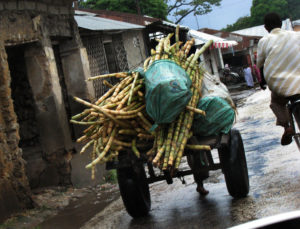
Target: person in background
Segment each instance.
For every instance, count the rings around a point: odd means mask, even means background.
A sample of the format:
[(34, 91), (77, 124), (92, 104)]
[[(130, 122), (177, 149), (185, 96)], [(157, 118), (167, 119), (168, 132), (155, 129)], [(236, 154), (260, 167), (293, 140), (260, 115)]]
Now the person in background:
[(253, 78), (252, 76), (251, 69), (250, 67), (246, 65), (244, 68), (244, 75), (246, 83), (249, 88), (253, 88), (254, 86)]
[(284, 132), (281, 139), (281, 145), (287, 145), (291, 143), (294, 132), (289, 122), (289, 114), (286, 105), (290, 101), (286, 98), (300, 93), (300, 32), (286, 31), (281, 29), (282, 23), (280, 16), (275, 13), (268, 13), (264, 18), (265, 29), (270, 33), (259, 40), (257, 54), (257, 67), (261, 69), (263, 67), (262, 75), (263, 75), (267, 85), (271, 91), (271, 102), (270, 106), (277, 119), (276, 124), (284, 127)]
[(254, 74), (257, 80), (257, 82), (261, 84), (262, 80), (260, 71), (258, 67), (256, 65), (256, 60), (254, 60), (254, 63), (252, 67), (253, 71)]

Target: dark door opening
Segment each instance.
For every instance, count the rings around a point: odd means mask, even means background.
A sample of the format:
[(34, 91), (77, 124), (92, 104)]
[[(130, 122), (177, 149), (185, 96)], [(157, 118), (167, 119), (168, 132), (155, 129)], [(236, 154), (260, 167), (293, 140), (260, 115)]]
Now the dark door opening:
[(32, 91), (27, 75), (26, 62), (25, 64), (24, 51), (27, 45), (23, 45), (19, 46), (15, 46), (7, 47), (6, 49), (11, 78), (11, 84), (12, 96), (14, 107), (15, 112), (17, 116), (17, 121), (19, 125), (19, 136), (20, 134), (19, 146), (22, 150), (23, 154), (23, 158), (26, 162), (26, 173), (29, 180), (30, 186), (33, 188), (38, 186), (39, 182), (35, 177), (36, 169), (31, 166), (34, 164), (40, 164), (41, 167), (43, 165), (38, 162), (42, 162), (42, 151), (39, 134), (38, 124), (36, 118), (36, 113), (35, 104)]
[[(68, 120), (70, 120), (72, 115), (68, 93), (64, 75), (63, 71), (63, 67), (60, 54), (60, 50), (59, 45), (53, 45), (52, 47), (53, 49), (56, 63), (59, 80), (61, 88), (62, 94), (64, 101), (66, 112)], [(74, 142), (76, 139), (75, 134), (74, 127), (69, 121), (69, 128), (71, 133), (71, 137)]]

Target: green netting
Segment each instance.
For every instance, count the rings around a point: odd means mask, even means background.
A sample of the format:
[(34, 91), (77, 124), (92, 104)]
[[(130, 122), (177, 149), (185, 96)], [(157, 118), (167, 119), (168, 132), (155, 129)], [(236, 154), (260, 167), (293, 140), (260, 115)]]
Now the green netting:
[(221, 133), (227, 134), (230, 130), (234, 121), (235, 116), (235, 112), (233, 108), (223, 99), (219, 97), (205, 97), (200, 100), (198, 104), (197, 108), (205, 111), (207, 116), (203, 116), (199, 114), (195, 114), (192, 129), (194, 134), (204, 136), (217, 135)]
[(151, 118), (156, 122), (152, 129), (156, 128), (157, 124), (170, 123), (174, 121), (179, 114), (185, 107), (188, 103), (191, 98), (192, 94), (190, 90), (191, 85), (191, 81), (188, 75), (183, 68), (182, 68), (174, 62), (169, 60), (158, 60), (153, 63), (145, 73), (146, 99), (146, 108), (147, 112)]

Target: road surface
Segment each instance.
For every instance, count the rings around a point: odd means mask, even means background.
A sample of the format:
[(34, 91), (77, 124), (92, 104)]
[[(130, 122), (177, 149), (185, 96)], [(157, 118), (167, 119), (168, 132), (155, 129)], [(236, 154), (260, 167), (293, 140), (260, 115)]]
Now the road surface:
[[(239, 105), (237, 121), (234, 126), (241, 132), (245, 148), (250, 180), (250, 191), (248, 197), (237, 200), (233, 199), (227, 192), (223, 174), (219, 171), (211, 172), (210, 177), (205, 182), (205, 186), (210, 192), (207, 196), (201, 197), (196, 191), (196, 185), (190, 175), (185, 178), (187, 184), (183, 185), (179, 179), (175, 179), (173, 185), (167, 185), (165, 181), (153, 183), (150, 187), (152, 206), (149, 216), (141, 219), (132, 219), (127, 213), (120, 198), (110, 204), (81, 227), (85, 229), (98, 228), (134, 228), (138, 229), (145, 228), (165, 229), (170, 228), (174, 229), (187, 228), (226, 228), (256, 219), (276, 214), (295, 210), (300, 208), (300, 154), (294, 142), (290, 145), (284, 147), (280, 145), (280, 137), (283, 131), (281, 127), (275, 126), (275, 118), (269, 107), (270, 92), (266, 91), (246, 92), (248, 97)], [(217, 155), (214, 150), (214, 157), (217, 161)]]

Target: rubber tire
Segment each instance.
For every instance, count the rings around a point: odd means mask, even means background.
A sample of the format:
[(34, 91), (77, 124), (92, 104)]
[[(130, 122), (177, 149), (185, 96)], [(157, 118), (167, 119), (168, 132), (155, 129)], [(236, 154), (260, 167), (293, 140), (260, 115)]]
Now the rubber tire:
[[(295, 130), (296, 133), (299, 133), (300, 127), (300, 104), (296, 104), (292, 112), (293, 113), (293, 117), (292, 117), (294, 122)], [(300, 136), (295, 136), (293, 137), (300, 152)]]
[(132, 167), (117, 169), (117, 177), (120, 191), (123, 202), (128, 214), (134, 218), (142, 217), (147, 216), (149, 212), (151, 207), (151, 201), (149, 188), (149, 184), (147, 183), (145, 171), (142, 165), (138, 167), (138, 172), (134, 171)]
[(239, 131), (233, 128), (230, 133), (230, 137), (229, 146), (225, 146), (219, 149), (219, 156), (222, 168), (225, 178), (227, 189), (230, 195), (235, 198), (239, 198), (246, 197), (249, 192), (249, 180), (247, 164), (245, 154), (243, 142)]

